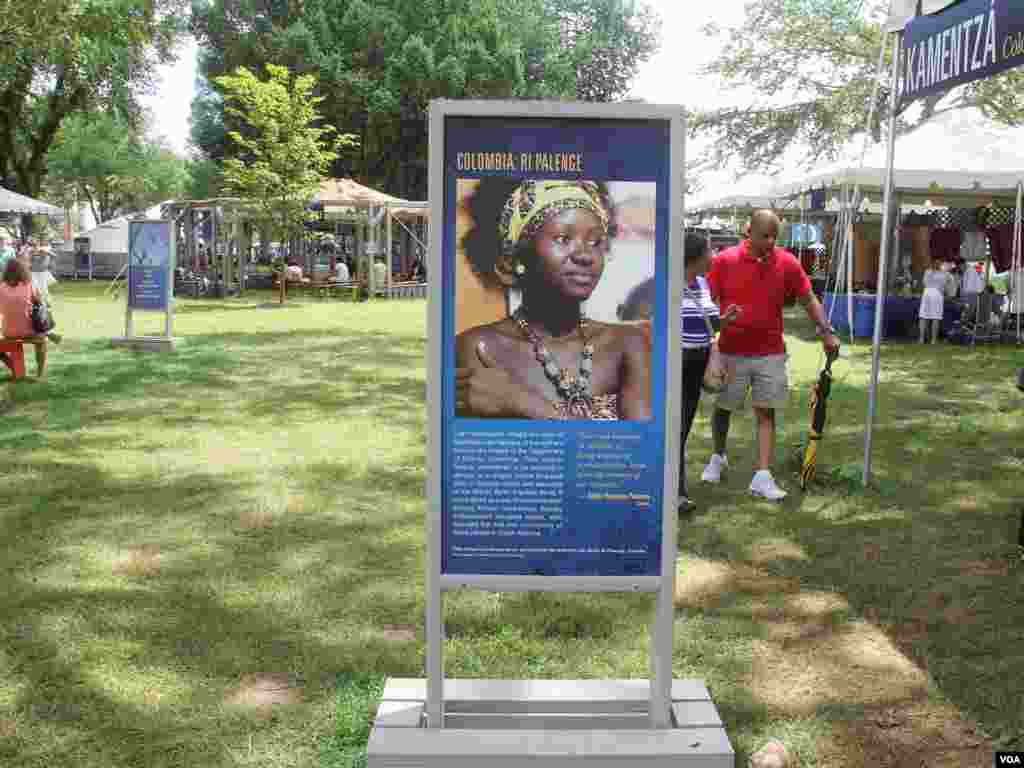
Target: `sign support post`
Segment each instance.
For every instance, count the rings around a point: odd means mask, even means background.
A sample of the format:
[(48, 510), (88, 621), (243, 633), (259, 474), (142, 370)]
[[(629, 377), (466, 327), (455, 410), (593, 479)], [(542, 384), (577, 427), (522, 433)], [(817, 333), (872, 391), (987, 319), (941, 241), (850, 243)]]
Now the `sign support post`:
[(888, 121), (888, 137), (886, 170), (884, 182), (882, 235), (879, 260), (872, 351), (872, 369), (869, 393), (868, 413), (865, 434), (865, 447), (862, 483), (866, 489), (870, 481), (873, 434), (877, 404), (877, 395), (880, 367), (880, 352), (883, 335), (885, 301), (887, 290), (888, 263), (893, 243), (892, 233), (894, 222), (899, 226), (899, 215), (893, 209), (894, 185), (894, 167), (896, 132), (896, 113), (898, 94), (899, 74), (902, 52), (902, 33), (898, 33), (893, 53), (892, 77)]
[[(129, 250), (127, 268), (127, 294), (125, 324), (125, 336), (113, 339), (113, 345), (151, 351), (172, 351), (181, 340), (173, 337), (173, 294), (176, 247), (175, 221), (168, 219), (155, 220), (139, 219), (129, 221)], [(136, 336), (134, 330), (134, 312), (164, 312), (164, 334), (160, 336)]]
[[(682, 107), (629, 104), (434, 101), (429, 116), (430, 279), (428, 286), (426, 649), (425, 679), (388, 679), (368, 746), (368, 765), (431, 768), (489, 765), (559, 768), (595, 759), (614, 766), (733, 768), (735, 755), (706, 687), (698, 680), (673, 680), (682, 371), (679, 310), (684, 286), (684, 113)], [(498, 592), (645, 592), (655, 597), (648, 680), (444, 680), (444, 593), (464, 589)], [(473, 353), (488, 367), (504, 368), (513, 381), (547, 372), (551, 382), (546, 409), (528, 396), (472, 411), (457, 382), (474, 370)], [(582, 342), (563, 332), (557, 365), (566, 365), (557, 380), (542, 363), (537, 339), (553, 338), (541, 307), (571, 307), (579, 305)], [(616, 200), (650, 222), (649, 234), (616, 240)], [(582, 412), (559, 411), (560, 388), (591, 377), (602, 382), (600, 391), (584, 390)], [(498, 328), (524, 350), (524, 358), (505, 358), (486, 342)], [(623, 344), (622, 360), (586, 351), (602, 343)], [(517, 340), (512, 314), (516, 306), (535, 331)], [(545, 295), (543, 304), (529, 301), (533, 290)], [(582, 355), (573, 379), (572, 354)]]

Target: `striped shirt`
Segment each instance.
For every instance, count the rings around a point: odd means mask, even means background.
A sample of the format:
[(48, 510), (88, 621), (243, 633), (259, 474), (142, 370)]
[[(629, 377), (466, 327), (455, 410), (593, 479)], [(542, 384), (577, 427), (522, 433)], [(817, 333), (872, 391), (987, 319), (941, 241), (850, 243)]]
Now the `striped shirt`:
[(710, 289), (704, 277), (698, 277), (696, 283), (684, 287), (681, 308), (681, 330), (682, 348), (686, 349), (706, 347), (712, 343), (712, 339), (705, 321), (705, 311), (709, 321), (719, 317), (719, 311), (712, 299)]

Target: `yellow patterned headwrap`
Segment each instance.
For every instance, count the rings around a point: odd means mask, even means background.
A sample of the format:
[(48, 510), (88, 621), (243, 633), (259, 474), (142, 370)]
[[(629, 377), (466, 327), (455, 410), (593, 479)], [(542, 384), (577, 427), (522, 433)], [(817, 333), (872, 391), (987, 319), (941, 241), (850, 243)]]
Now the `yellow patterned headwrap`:
[(503, 209), (499, 226), (499, 234), (505, 255), (511, 258), (519, 242), (532, 238), (542, 228), (549, 217), (570, 209), (585, 209), (597, 216), (606, 233), (609, 225), (609, 213), (601, 197), (598, 184), (588, 181), (530, 181), (524, 182), (512, 192)]

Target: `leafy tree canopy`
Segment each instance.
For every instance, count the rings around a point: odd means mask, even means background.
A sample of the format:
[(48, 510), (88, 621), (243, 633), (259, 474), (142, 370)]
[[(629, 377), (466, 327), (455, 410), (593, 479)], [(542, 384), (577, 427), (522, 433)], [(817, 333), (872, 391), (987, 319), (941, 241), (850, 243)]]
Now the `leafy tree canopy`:
[(266, 64), (267, 80), (261, 80), (244, 67), (237, 68), (234, 74), (217, 77), (216, 84), (224, 90), (227, 113), (247, 125), (247, 132), (229, 131), (229, 138), (239, 147), (239, 154), (224, 160), (223, 178), (226, 191), (253, 202), (255, 223), (259, 229), (268, 231), (272, 238), (283, 241), (300, 236), (309, 215), (308, 204), (317, 191), (326, 171), (342, 150), (352, 147), (357, 140), (350, 134), (338, 135), (333, 126), (324, 126), (318, 108), (324, 97), (313, 95), (317, 79), (312, 75), (292, 76), (286, 67)]
[(0, 184), (33, 197), (40, 193), (46, 168), (47, 155), (65, 119), (72, 114), (101, 110), (114, 112), (131, 124), (140, 125), (143, 116), (138, 97), (151, 87), (156, 66), (173, 60), (175, 47), (186, 27), (186, 0), (0, 0)]
[[(785, 157), (801, 156), (806, 167), (837, 159), (853, 140), (864, 136), (884, 33), (882, 26), (889, 4), (886, 0), (754, 0), (747, 4), (745, 22), (734, 28), (706, 27), (706, 33), (722, 39), (719, 56), (706, 69), (705, 74), (718, 77), (725, 89), (757, 92), (757, 97), (747, 106), (696, 112), (690, 129), (709, 145), (698, 166), (705, 168), (740, 168), (747, 172), (771, 173), (780, 169)], [(908, 135), (939, 115), (973, 107), (998, 124), (1015, 127), (1024, 121), (1024, 73), (1012, 71), (950, 90), (947, 94), (926, 98), (902, 108), (897, 117), (897, 135)], [(893, 46), (890, 42), (885, 61), (885, 76), (878, 93), (870, 138), (881, 141), (889, 102), (888, 74), (891, 70)]]
[(48, 176), (47, 185), (64, 203), (75, 196), (89, 204), (96, 221), (101, 222), (126, 213), (142, 210), (164, 200), (183, 196), (190, 182), (186, 162), (160, 143), (146, 140), (123, 118), (114, 113), (74, 114), (64, 119), (47, 159)]
[[(656, 50), (657, 20), (646, 7), (627, 0), (374, 0), (196, 0), (192, 27), (201, 45), (200, 71), (209, 82), (241, 65), (259, 71), (266, 62), (286, 66), (297, 74), (315, 73), (326, 121), (359, 135), (361, 151), (337, 160), (330, 171), (335, 175), (351, 175), (404, 196), (418, 198), (426, 195), (427, 105), (432, 98), (474, 98), (615, 99), (625, 96), (637, 67)], [(223, 138), (229, 130), (245, 134), (245, 127), (221, 108), (215, 87), (202, 91), (193, 104), (192, 139), (207, 157), (220, 158), (237, 151)]]

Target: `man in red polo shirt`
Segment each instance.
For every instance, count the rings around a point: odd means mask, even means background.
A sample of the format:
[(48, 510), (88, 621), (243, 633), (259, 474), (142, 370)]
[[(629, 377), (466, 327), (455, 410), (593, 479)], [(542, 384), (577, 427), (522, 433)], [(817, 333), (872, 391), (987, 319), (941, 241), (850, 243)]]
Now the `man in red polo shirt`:
[(705, 482), (718, 483), (727, 465), (726, 446), (731, 412), (743, 409), (749, 387), (758, 426), (759, 466), (750, 486), (752, 494), (775, 501), (785, 498), (786, 493), (778, 487), (771, 473), (774, 457), (776, 409), (785, 407), (788, 399), (787, 355), (783, 335), (783, 307), (791, 298), (799, 301), (817, 327), (827, 351), (838, 351), (839, 343), (800, 263), (794, 255), (776, 246), (780, 223), (774, 212), (763, 210), (754, 213), (748, 228), (748, 239), (738, 246), (724, 251), (714, 260), (708, 279), (714, 298), (720, 307), (738, 306), (740, 314), (729, 327), (723, 330), (719, 339), (719, 349), (733, 374), (732, 380), (718, 397), (712, 423), (715, 452), (701, 477)]

